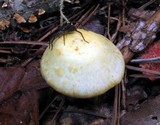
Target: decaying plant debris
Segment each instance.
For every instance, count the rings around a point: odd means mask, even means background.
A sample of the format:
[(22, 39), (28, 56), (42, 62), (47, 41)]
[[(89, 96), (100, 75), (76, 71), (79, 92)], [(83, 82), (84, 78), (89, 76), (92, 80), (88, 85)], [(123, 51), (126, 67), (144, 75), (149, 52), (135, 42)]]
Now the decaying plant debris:
[[(75, 99), (67, 97), (56, 92), (47, 86), (39, 71), (39, 61), (46, 47), (48, 46), (49, 42), (65, 31), (60, 26), (60, 16), (59, 12), (60, 4), (58, 0), (48, 0), (42, 1), (36, 0), (32, 1), (16, 0), (11, 1), (5, 0), (0, 0), (0, 8), (0, 76), (0, 124), (7, 125), (15, 124), (16, 125), (22, 124), (27, 125), (35, 125), (39, 124), (44, 125), (120, 125), (150, 125), (159, 124), (160, 114), (157, 108), (146, 108), (149, 107), (158, 107), (160, 85), (159, 84), (160, 73), (159, 69), (160, 65), (160, 54), (157, 48), (159, 48), (160, 10), (159, 6), (160, 2), (155, 0), (144, 0), (140, 1), (124, 0), (107, 1), (87, 0), (65, 0), (63, 10), (70, 22), (74, 24), (75, 27), (87, 29), (101, 34), (113, 41), (116, 46), (120, 49), (124, 57), (126, 64), (126, 73), (120, 85), (109, 91), (105, 94), (95, 98), (89, 99)], [(154, 70), (156, 66), (158, 70)], [(65, 27), (66, 22), (63, 22)]]

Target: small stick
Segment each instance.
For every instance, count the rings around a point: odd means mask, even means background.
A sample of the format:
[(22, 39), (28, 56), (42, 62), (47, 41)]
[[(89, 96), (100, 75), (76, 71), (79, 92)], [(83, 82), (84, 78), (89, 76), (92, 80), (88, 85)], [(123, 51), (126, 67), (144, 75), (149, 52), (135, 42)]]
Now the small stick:
[(118, 100), (119, 95), (119, 85), (115, 87), (115, 91), (114, 100), (114, 106), (113, 110), (112, 117), (111, 125), (116, 125), (117, 123), (117, 122), (119, 115), (118, 110), (119, 106), (118, 108), (119, 104), (118, 105), (119, 99)]
[(132, 74), (130, 75), (129, 76), (129, 77), (140, 78), (149, 78), (150, 77), (154, 79), (160, 79), (160, 76), (152, 75), (146, 74), (148, 75), (140, 74)]
[(126, 68), (132, 70), (142, 72), (144, 72), (156, 75), (160, 75), (160, 72), (152, 70), (140, 68), (138, 67), (126, 65)]
[(99, 4), (96, 5), (92, 7), (79, 19), (75, 25), (75, 27), (82, 27), (88, 20), (89, 22), (89, 20), (93, 15), (99, 7), (101, 5)]
[(154, 58), (141, 59), (133, 59), (129, 62), (134, 63), (160, 63), (160, 57), (156, 57)]
[(111, 9), (111, 3), (108, 3), (108, 15), (107, 28), (107, 34), (110, 40), (111, 40), (110, 29), (110, 21)]
[(48, 43), (46, 43), (42, 41), (43, 42), (33, 41), (15, 41), (17, 42), (13, 41), (6, 41), (4, 42), (0, 42), (0, 45), (5, 44), (18, 44), (31, 45), (37, 45), (44, 46), (48, 46)]
[[(63, 109), (65, 110), (62, 110), (62, 112), (73, 113), (82, 114), (91, 115), (97, 117), (104, 118), (102, 119), (107, 119), (108, 117), (100, 113), (90, 112), (92, 111), (87, 110), (79, 109), (81, 110), (76, 110), (70, 109), (72, 110), (67, 109)], [(55, 112), (55, 110), (50, 111), (53, 112)]]
[(156, 1), (157, 0), (150, 0), (150, 1), (146, 3), (137, 9), (142, 10), (148, 6)]

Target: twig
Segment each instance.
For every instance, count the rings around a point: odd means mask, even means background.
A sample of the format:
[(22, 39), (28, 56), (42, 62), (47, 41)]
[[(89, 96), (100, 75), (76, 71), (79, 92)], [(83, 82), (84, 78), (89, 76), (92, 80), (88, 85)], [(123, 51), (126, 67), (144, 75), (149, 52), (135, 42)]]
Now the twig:
[(160, 77), (160, 72), (155, 71), (153, 70), (145, 69), (133, 66), (126, 65), (126, 68), (132, 70), (137, 71), (144, 72), (156, 75), (159, 75)]
[[(116, 33), (111, 34), (113, 35), (109, 37), (111, 37), (110, 40), (113, 41), (114, 41), (116, 37), (118, 32), (121, 25), (121, 23), (120, 19), (119, 19), (115, 17), (110, 17), (110, 20), (114, 20), (117, 21), (117, 26), (115, 32)], [(108, 18), (108, 16), (104, 16), (107, 18)], [(107, 29), (108, 29), (108, 28), (107, 27)]]
[(133, 75), (129, 75), (129, 77), (142, 78), (149, 78), (150, 77), (154, 79), (160, 79), (160, 76), (152, 75), (146, 74), (148, 75), (140, 74), (131, 74)]
[(54, 32), (58, 29), (58, 25), (57, 27), (55, 27), (45, 34), (45, 35), (38, 39), (38, 42), (41, 42), (42, 41)]
[(55, 111), (57, 112), (55, 113), (53, 119), (52, 117), (52, 122), (51, 123), (54, 121), (58, 114), (61, 110), (63, 105), (64, 105), (64, 98), (61, 96), (56, 96), (48, 105), (43, 111), (40, 116), (39, 119), (40, 121), (41, 119), (48, 110), (52, 105), (54, 102), (58, 101), (58, 103), (60, 99), (61, 100), (59, 104), (59, 109)]
[(56, 113), (55, 113), (53, 118), (52, 119), (50, 123), (52, 124), (56, 123), (54, 122), (56, 118), (62, 109), (63, 105), (64, 105), (65, 101), (63, 97), (60, 97), (61, 101), (58, 108)]
[(98, 4), (94, 6), (93, 6), (80, 18), (75, 25), (76, 27), (80, 27), (86, 23), (91, 17), (93, 15), (100, 5)]
[(31, 45), (35, 45), (48, 46), (48, 43), (46, 43), (42, 41), (43, 42), (33, 41), (7, 41), (3, 42), (0, 42), (0, 44), (22, 44)]
[(134, 63), (160, 63), (160, 57), (156, 57), (154, 58), (141, 59), (133, 59), (129, 62)]
[(141, 10), (145, 9), (145, 8), (156, 1), (157, 0), (150, 0), (150, 1), (146, 3), (137, 9)]
[(60, 0), (60, 26), (63, 26), (63, 18), (67, 23), (71, 23), (70, 22), (67, 18), (63, 13), (64, 1), (65, 0)]
[[(109, 118), (108, 117), (99, 113), (92, 112), (87, 110), (81, 110), (83, 109), (79, 110), (73, 110), (65, 109), (61, 111), (63, 112), (74, 113), (83, 114), (90, 115), (101, 118), (105, 119)], [(55, 112), (55, 110), (50, 111), (53, 112)]]
[(112, 120), (111, 125), (117, 125), (118, 111), (118, 105), (119, 107), (118, 101), (119, 101), (118, 97), (119, 91), (119, 86), (118, 88), (119, 85), (115, 87), (115, 93), (114, 102), (114, 106), (112, 116)]
[(123, 110), (126, 110), (126, 79), (125, 81), (126, 77), (125, 79), (126, 75), (125, 75), (123, 80), (122, 81), (121, 87), (122, 91), (122, 104)]
[[(145, 22), (146, 21), (139, 20), (131, 32), (127, 33), (124, 37), (120, 42), (118, 42), (117, 46), (121, 51), (124, 57), (126, 63), (133, 57), (135, 53), (138, 53), (144, 50), (155, 38), (159, 28), (160, 20), (160, 8), (150, 19)], [(136, 36), (138, 37), (135, 37)]]
[(118, 87), (119, 88), (118, 95), (118, 106), (117, 119), (117, 124), (115, 125), (120, 125), (120, 118), (121, 114), (120, 116), (121, 112), (121, 86), (123, 85), (119, 84)]
[(7, 50), (4, 50), (0, 49), (0, 53), (11, 54), (11, 52)]
[(12, 60), (8, 59), (1, 59), (0, 57), (0, 63), (6, 63)]
[(119, 30), (121, 25), (121, 21), (117, 18), (115, 18), (113, 17), (112, 19), (117, 21), (117, 24), (115, 33), (112, 34), (111, 39), (114, 43), (116, 42), (114, 42)]
[[(115, 87), (115, 93), (114, 108), (113, 114), (114, 116), (113, 115), (112, 120), (111, 125), (119, 125), (120, 123), (120, 117), (121, 103), (121, 97), (120, 99), (121, 95), (121, 90), (120, 86), (122, 85), (119, 85)], [(122, 14), (122, 24), (124, 27), (125, 23), (125, 8), (123, 8)], [(122, 2), (125, 7), (126, 2), (123, 0), (122, 1)], [(121, 24), (121, 23), (119, 23), (119, 27)]]
[(110, 29), (110, 20), (111, 8), (111, 3), (108, 3), (108, 13), (107, 17), (108, 15), (107, 28), (107, 35), (110, 40), (111, 40)]
[(20, 60), (20, 59), (16, 57), (14, 58), (8, 58), (6, 59), (0, 58), (0, 63), (7, 63), (12, 62), (16, 62)]

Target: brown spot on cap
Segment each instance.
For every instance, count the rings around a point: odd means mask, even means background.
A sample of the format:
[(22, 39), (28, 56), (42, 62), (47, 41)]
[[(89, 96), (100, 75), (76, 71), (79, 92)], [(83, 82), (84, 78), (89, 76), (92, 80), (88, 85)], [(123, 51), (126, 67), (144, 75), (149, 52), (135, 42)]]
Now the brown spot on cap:
[(70, 65), (69, 67), (69, 71), (74, 73), (78, 71), (79, 70), (75, 67)]
[(57, 76), (62, 76), (63, 75), (61, 69), (60, 68), (56, 68), (54, 69)]
[(62, 54), (62, 53), (61, 49), (56, 49), (55, 51), (57, 56), (63, 55)]
[(80, 49), (77, 47), (76, 46), (75, 51), (78, 51)]

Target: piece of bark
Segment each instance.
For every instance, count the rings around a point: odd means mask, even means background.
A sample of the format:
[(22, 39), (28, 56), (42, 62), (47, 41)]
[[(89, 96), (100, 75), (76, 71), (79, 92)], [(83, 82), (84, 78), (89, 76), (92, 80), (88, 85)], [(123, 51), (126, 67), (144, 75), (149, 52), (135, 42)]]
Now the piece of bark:
[(158, 11), (154, 13), (154, 14), (149, 20), (145, 21), (139, 20), (133, 29), (125, 35), (123, 39), (116, 45), (121, 51), (124, 57), (125, 62), (127, 63), (134, 55), (136, 53), (142, 52), (148, 45), (152, 43), (156, 36), (157, 31), (158, 33), (160, 22), (160, 8)]
[(151, 11), (148, 10), (143, 10), (139, 9), (131, 8), (128, 13), (128, 15), (134, 18), (139, 18), (143, 20), (147, 20), (151, 18), (151, 16), (156, 12), (154, 11), (149, 10)]

